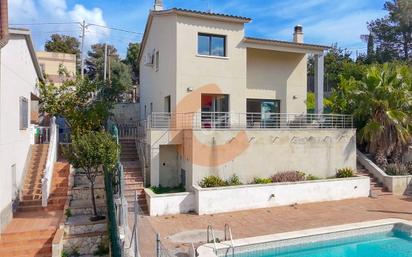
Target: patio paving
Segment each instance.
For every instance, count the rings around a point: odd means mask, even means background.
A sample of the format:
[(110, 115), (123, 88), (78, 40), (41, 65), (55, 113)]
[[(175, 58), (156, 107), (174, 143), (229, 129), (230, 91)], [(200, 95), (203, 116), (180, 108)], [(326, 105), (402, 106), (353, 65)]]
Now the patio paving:
[[(177, 256), (185, 256), (191, 246), (189, 243), (176, 242), (172, 236), (178, 233), (201, 229), (205, 230), (210, 223), (215, 230), (223, 230), (225, 223), (230, 224), (234, 239), (307, 229), (335, 225), (389, 218), (396, 218), (412, 220), (412, 198), (384, 195), (376, 198), (363, 198), (347, 200), (268, 208), (211, 215), (182, 214), (159, 217), (155, 217), (141, 216), (140, 225), (140, 238), (145, 239), (140, 241), (140, 246), (142, 257), (148, 257), (153, 256), (154, 251), (155, 235), (156, 232), (160, 234), (163, 245), (173, 254)], [(205, 239), (196, 245), (203, 243)]]

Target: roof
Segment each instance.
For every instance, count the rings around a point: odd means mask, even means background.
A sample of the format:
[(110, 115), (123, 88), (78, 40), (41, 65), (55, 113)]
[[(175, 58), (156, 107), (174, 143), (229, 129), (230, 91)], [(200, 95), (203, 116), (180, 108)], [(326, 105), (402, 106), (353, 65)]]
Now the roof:
[(331, 48), (332, 47), (322, 45), (312, 44), (303, 43), (299, 43), (288, 41), (277, 40), (260, 38), (248, 37), (246, 37), (242, 40), (246, 43), (250, 43), (261, 44), (276, 46), (281, 47), (289, 47), (298, 48), (303, 50), (314, 51), (323, 51)]
[(31, 57), (33, 64), (35, 68), (38, 79), (43, 81), (44, 79), (43, 74), (40, 67), (36, 54), (31, 36), (30, 30), (26, 29), (18, 28), (10, 28), (9, 31), (9, 35), (15, 35), (24, 36), (24, 37), (26, 40), (27, 44)]
[(173, 8), (168, 10), (162, 11), (164, 12), (171, 11), (175, 12), (179, 14), (197, 15), (201, 15), (213, 17), (220, 17), (239, 20), (243, 22), (249, 22), (253, 19), (247, 17), (241, 16), (232, 15), (224, 14), (220, 13), (208, 12), (193, 10), (186, 9), (180, 8)]
[(159, 11), (155, 11), (151, 10), (146, 24), (138, 57), (138, 62), (140, 62), (142, 53), (144, 50), (145, 45), (150, 26), (152, 22), (153, 16), (161, 15), (165, 15), (172, 14), (188, 16), (199, 17), (224, 21), (228, 21), (242, 23), (249, 23), (252, 19), (250, 18), (239, 16), (225, 14), (193, 10), (178, 8), (173, 8), (171, 9), (163, 10)]

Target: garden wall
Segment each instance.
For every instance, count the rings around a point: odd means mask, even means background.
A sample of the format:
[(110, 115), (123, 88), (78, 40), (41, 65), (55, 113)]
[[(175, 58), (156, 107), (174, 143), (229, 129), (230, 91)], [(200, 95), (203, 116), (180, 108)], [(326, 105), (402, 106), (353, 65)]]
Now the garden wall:
[(364, 166), (379, 182), (383, 184), (386, 189), (387, 189), (395, 195), (403, 195), (407, 193), (411, 184), (412, 179), (412, 175), (398, 176), (390, 176), (385, 173), (382, 169), (369, 159), (364, 154), (357, 150), (357, 158), (358, 162)]
[(363, 197), (368, 197), (370, 193), (370, 181), (369, 177), (354, 177), (352, 178), (334, 179), (285, 183), (260, 184), (210, 188), (202, 188), (194, 186), (194, 193), (189, 192), (172, 194), (154, 194), (150, 189), (146, 189), (146, 197), (149, 208), (150, 216), (186, 213), (194, 210), (200, 215), (261, 208), (316, 202), (340, 200)]
[(166, 215), (183, 213), (187, 213), (195, 210), (195, 197), (194, 193), (190, 192), (186, 192), (165, 194), (155, 194), (151, 189), (145, 188), (146, 199), (150, 216), (159, 216)]
[(197, 214), (210, 214), (217, 213), (278, 206), (316, 202), (340, 200), (363, 197), (368, 197), (370, 192), (370, 181), (368, 177), (353, 177), (355, 178), (335, 179), (286, 183), (278, 183), (262, 185), (249, 185), (228, 187), (212, 188), (202, 188), (194, 186), (197, 204), (196, 209)]

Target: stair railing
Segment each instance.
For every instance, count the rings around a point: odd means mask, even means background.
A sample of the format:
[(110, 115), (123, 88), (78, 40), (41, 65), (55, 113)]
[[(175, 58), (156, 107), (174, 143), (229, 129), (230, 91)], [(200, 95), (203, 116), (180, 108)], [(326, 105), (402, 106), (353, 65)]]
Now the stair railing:
[(57, 160), (58, 144), (58, 135), (57, 131), (56, 118), (52, 117), (50, 124), (50, 136), (48, 152), (47, 156), (47, 160), (45, 168), (41, 182), (43, 184), (41, 185), (42, 191), (42, 205), (43, 207), (47, 207), (48, 199), (50, 195), (52, 182), (54, 165)]

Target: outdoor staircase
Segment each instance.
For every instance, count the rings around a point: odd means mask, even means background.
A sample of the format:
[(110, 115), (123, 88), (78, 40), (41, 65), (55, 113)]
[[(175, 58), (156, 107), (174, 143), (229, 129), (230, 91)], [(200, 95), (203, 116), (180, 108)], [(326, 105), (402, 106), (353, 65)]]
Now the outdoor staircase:
[(121, 147), (120, 160), (123, 165), (124, 169), (125, 187), (124, 194), (128, 202), (129, 211), (134, 211), (134, 204), (135, 192), (137, 192), (138, 198), (138, 205), (141, 211), (147, 214), (147, 205), (145, 197), (144, 188), (144, 183), (142, 171), (140, 165), (139, 159), (136, 146), (135, 139), (131, 139), (121, 138), (120, 141)]
[(32, 145), (32, 151), (30, 162), (24, 182), (21, 199), (12, 220), (0, 237), (0, 257), (52, 257), (52, 240), (58, 228), (59, 222), (63, 214), (63, 209), (67, 198), (68, 178), (70, 170), (69, 163), (62, 161), (56, 162), (54, 166), (51, 194), (49, 198), (47, 207), (42, 207), (41, 185), (41, 181), (47, 157), (48, 145), (41, 144), (37, 145)]
[(370, 177), (370, 184), (371, 182), (370, 189), (371, 187), (370, 197), (375, 198), (381, 197), (383, 196), (392, 195), (392, 193), (387, 190), (382, 184), (359, 163), (357, 163), (357, 174)]

